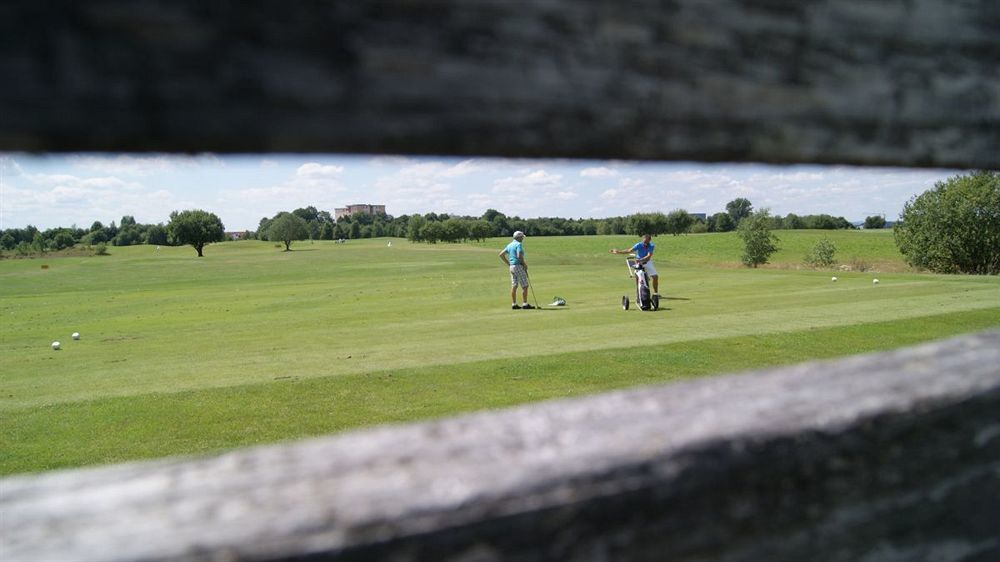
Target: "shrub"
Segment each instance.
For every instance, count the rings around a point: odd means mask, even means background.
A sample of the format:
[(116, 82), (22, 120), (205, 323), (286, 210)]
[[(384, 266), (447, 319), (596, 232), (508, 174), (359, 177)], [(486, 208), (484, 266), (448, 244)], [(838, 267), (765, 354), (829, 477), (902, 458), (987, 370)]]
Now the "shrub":
[(1000, 274), (1000, 172), (983, 171), (957, 176), (936, 184), (934, 188), (914, 197), (905, 205), (899, 221), (894, 225), (894, 237), (900, 251), (911, 266), (942, 273)]
[(743, 240), (745, 247), (741, 262), (750, 267), (756, 267), (761, 264), (767, 263), (770, 256), (778, 249), (776, 245), (778, 238), (772, 234), (770, 226), (771, 222), (771, 216), (768, 209), (763, 209), (741, 220), (737, 228), (740, 236)]
[(816, 267), (831, 267), (835, 262), (835, 257), (836, 247), (834, 243), (826, 238), (821, 239), (805, 257), (804, 260), (806, 264)]
[(94, 248), (94, 255), (99, 256), (103, 256), (108, 255), (107, 245), (104, 243), (98, 243)]

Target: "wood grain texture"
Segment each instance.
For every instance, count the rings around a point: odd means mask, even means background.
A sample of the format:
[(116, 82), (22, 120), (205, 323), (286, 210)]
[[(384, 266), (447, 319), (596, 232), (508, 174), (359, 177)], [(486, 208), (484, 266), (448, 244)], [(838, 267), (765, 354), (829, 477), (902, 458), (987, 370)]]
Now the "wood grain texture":
[(0, 149), (37, 151), (324, 152), (874, 164), (971, 168), (1000, 168), (1000, 4), (991, 1), (909, 0), (715, 0), (475, 0), (378, 0), (275, 2), (114, 0), (83, 2), (32, 0), (0, 5)]

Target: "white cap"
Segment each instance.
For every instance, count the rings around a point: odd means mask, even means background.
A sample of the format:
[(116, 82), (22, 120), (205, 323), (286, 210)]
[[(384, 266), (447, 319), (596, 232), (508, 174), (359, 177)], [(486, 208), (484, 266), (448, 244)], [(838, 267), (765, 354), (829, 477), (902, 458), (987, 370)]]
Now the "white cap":
[(521, 231), (515, 231), (513, 235), (514, 240), (515, 239), (519, 239), (524, 237), (525, 236), (523, 232)]

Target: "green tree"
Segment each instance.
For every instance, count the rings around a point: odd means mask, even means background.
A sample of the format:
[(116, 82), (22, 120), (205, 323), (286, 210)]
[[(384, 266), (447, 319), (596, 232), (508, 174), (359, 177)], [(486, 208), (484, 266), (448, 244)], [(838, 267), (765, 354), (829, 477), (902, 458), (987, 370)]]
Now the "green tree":
[(349, 238), (349, 227), (346, 226), (346, 223), (342, 225), (339, 221), (334, 228), (334, 240), (340, 240)]
[(778, 238), (771, 232), (771, 217), (768, 209), (763, 209), (743, 219), (737, 228), (738, 233), (744, 242), (744, 253), (741, 259), (746, 266), (755, 268), (762, 264), (767, 263), (770, 255), (777, 251)]
[(666, 226), (665, 233), (671, 234), (676, 236), (687, 232), (695, 221), (693, 217), (685, 210), (679, 209), (671, 212), (665, 217)]
[(710, 219), (710, 225), (709, 232), (729, 232), (734, 230), (736, 226), (731, 216), (727, 213), (720, 212), (713, 215)]
[(784, 229), (793, 230), (802, 229), (806, 227), (804, 220), (799, 216), (793, 213), (787, 214), (782, 221), (782, 226)]
[(152, 245), (168, 245), (168, 233), (165, 227), (160, 224), (149, 226), (147, 232), (146, 243)]
[(494, 209), (491, 208), (486, 210), (480, 218), (488, 222), (493, 222), (499, 218), (506, 218), (504, 214)]
[(442, 222), (436, 221), (427, 221), (421, 229), (420, 235), (422, 240), (435, 245), (440, 239), (441, 241), (444, 234), (444, 227)]
[(864, 225), (864, 229), (881, 229), (885, 228), (886, 221), (883, 217), (875, 215), (877, 216), (869, 216), (865, 218)]
[(744, 198), (737, 198), (726, 204), (726, 211), (730, 216), (733, 221), (734, 225), (738, 226), (741, 221), (751, 215), (753, 207), (750, 201)]
[(138, 229), (133, 225), (124, 225), (119, 228), (118, 233), (112, 241), (112, 245), (117, 246), (129, 246), (141, 243), (141, 235)]
[(271, 222), (268, 228), (267, 234), (270, 241), (280, 241), (284, 243), (285, 247), (285, 251), (290, 251), (290, 246), (293, 241), (305, 239), (309, 236), (308, 223), (301, 216), (291, 213), (280, 213)]
[(493, 232), (493, 228), (487, 220), (480, 219), (469, 222), (469, 237), (474, 240), (479, 241), (485, 240), (491, 236)]
[(980, 171), (965, 175), (959, 175), (937, 183), (934, 188), (914, 197), (905, 204), (900, 220), (894, 224), (894, 237), (899, 250), (910, 265), (941, 273), (1000, 274), (1000, 171)]
[(103, 244), (109, 242), (103, 229), (92, 231), (86, 234), (81, 238), (80, 242), (85, 245), (90, 245)]
[(309, 207), (296, 209), (291, 213), (298, 216), (308, 223), (317, 221), (319, 216), (319, 211), (313, 206), (307, 206)]
[(835, 257), (836, 247), (834, 243), (827, 238), (823, 238), (818, 242), (810, 252), (805, 256), (804, 260), (807, 264), (818, 267), (831, 267), (835, 262)]
[(198, 257), (203, 257), (203, 247), (209, 243), (222, 241), (224, 239), (225, 231), (222, 221), (215, 214), (200, 210), (189, 210), (179, 212), (174, 210), (170, 215), (170, 221), (167, 226), (168, 233), (174, 244), (185, 245), (190, 245), (196, 249)]
[(361, 223), (357, 221), (352, 221), (349, 228), (350, 239), (357, 239), (361, 237)]
[(419, 242), (423, 240), (422, 235), (422, 231), (427, 222), (423, 216), (415, 214), (408, 219), (406, 238), (412, 242)]
[(50, 247), (55, 250), (60, 250), (71, 247), (76, 243), (70, 231), (66, 229), (58, 229), (51, 238)]
[(459, 242), (469, 238), (469, 227), (467, 221), (457, 218), (450, 218), (442, 223), (442, 231), (441, 240), (447, 242)]
[(34, 235), (30, 244), (31, 251), (35, 253), (42, 253), (45, 249), (45, 241), (42, 233), (36, 231)]
[(667, 217), (662, 213), (638, 213), (628, 216), (625, 221), (627, 233), (638, 236), (648, 234), (655, 236), (667, 232)]

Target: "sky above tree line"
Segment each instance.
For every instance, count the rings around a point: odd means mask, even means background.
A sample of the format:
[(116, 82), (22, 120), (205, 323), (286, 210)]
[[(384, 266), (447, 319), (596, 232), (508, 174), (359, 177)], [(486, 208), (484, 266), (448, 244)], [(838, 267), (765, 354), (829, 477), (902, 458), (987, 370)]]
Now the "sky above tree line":
[(142, 224), (167, 223), (173, 210), (203, 209), (219, 216), (228, 231), (255, 230), (261, 218), (307, 206), (331, 212), (349, 204), (384, 204), (389, 215), (438, 213), (478, 216), (490, 208), (521, 217), (601, 218), (676, 209), (709, 214), (724, 211), (726, 203), (738, 197), (748, 198), (756, 209), (769, 208), (773, 214), (827, 214), (857, 221), (876, 214), (895, 221), (908, 199), (961, 172), (954, 170), (802, 165), (726, 164), (476, 158), (325, 155), (245, 155), (65, 154), (43, 155), (0, 153), (0, 230), (32, 225), (40, 229), (75, 226), (87, 228), (96, 220), (108, 225), (129, 214)]

